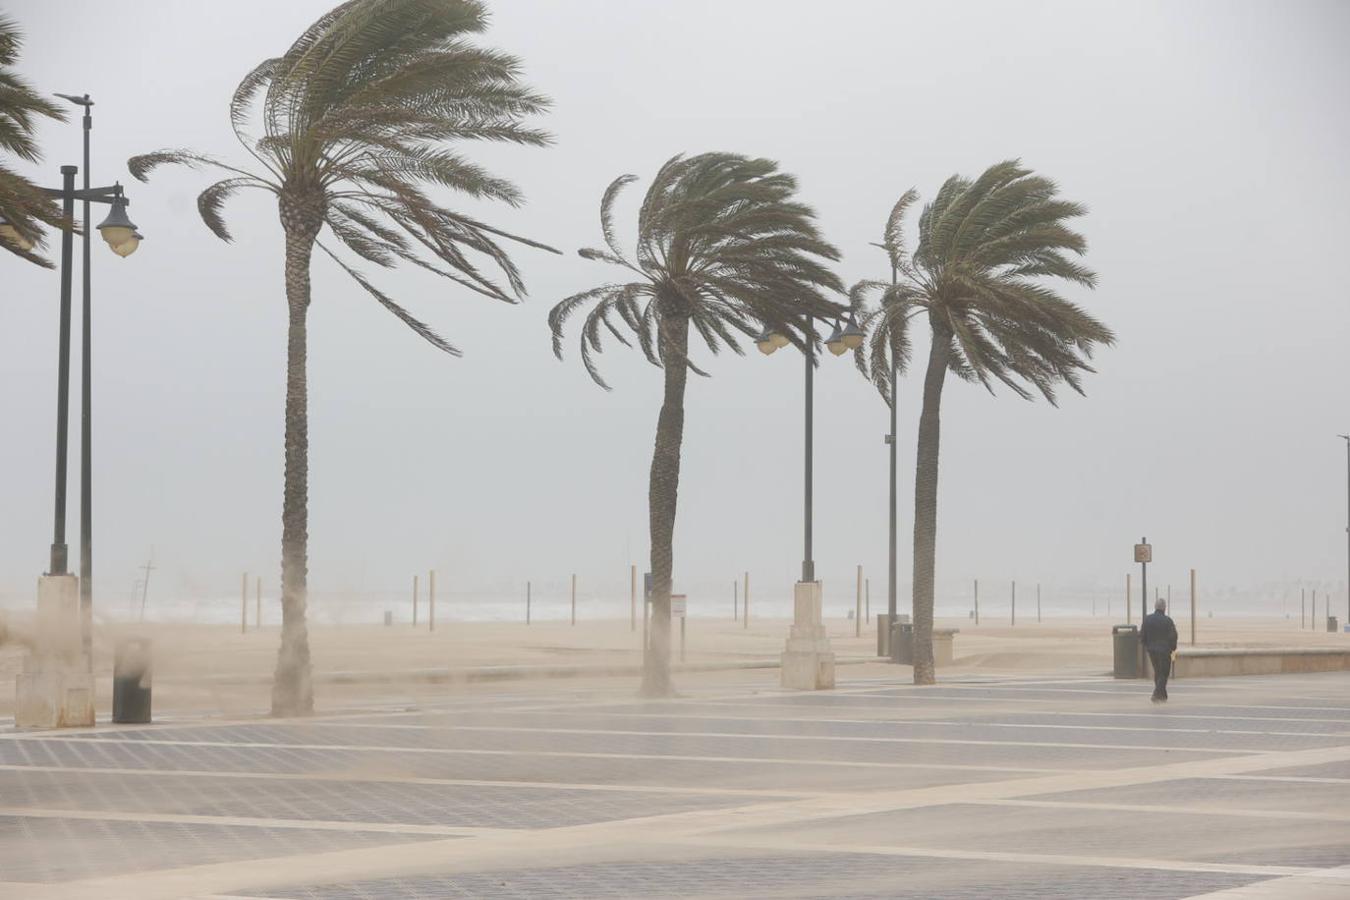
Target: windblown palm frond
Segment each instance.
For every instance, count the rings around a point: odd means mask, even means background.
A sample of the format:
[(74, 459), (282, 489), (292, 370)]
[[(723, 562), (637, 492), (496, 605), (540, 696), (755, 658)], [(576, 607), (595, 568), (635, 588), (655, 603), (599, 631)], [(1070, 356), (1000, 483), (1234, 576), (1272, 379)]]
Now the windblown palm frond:
[(953, 175), (919, 216), (917, 248), (907, 256), (902, 235), (902, 220), (919, 195), (911, 189), (900, 199), (888, 220), (882, 245), (891, 261), (894, 282), (863, 281), (854, 286), (850, 298), (869, 329), (869, 340), (857, 352), (860, 367), (886, 396), (892, 371), (904, 372), (910, 357), (908, 323), (917, 313), (926, 312), (937, 340), (950, 343), (949, 370), (964, 380), (979, 382), (992, 391), (998, 381), (1025, 399), (1037, 392), (1054, 404), (1056, 385), (1065, 384), (1080, 393), (1096, 344), (1113, 345), (1115, 336), (1105, 325), (1042, 283), (1042, 278), (1060, 278), (1091, 289), (1097, 276), (1074, 259), (1086, 251), (1086, 241), (1065, 223), (1087, 212), (1083, 205), (1059, 199), (1056, 185), (1012, 160), (996, 164), (974, 181)]
[[(158, 165), (171, 164), (220, 169), (228, 176), (204, 190), (197, 203), (204, 222), (221, 240), (232, 240), (222, 214), (224, 202), (240, 190), (263, 189), (278, 195), (284, 223), (317, 233), (325, 224), (334, 239), (364, 260), (384, 268), (407, 262), (449, 279), (474, 292), (511, 304), (525, 298), (525, 286), (503, 242), (553, 249), (440, 207), (427, 190), (445, 187), (466, 195), (519, 205), (522, 197), (514, 186), (444, 146), (457, 142), (502, 141), (538, 146), (550, 142), (546, 133), (526, 125), (527, 117), (545, 111), (549, 102), (520, 83), (520, 63), (510, 55), (472, 45), (467, 39), (485, 29), (488, 15), (478, 0), (350, 0), (318, 18), (281, 57), (263, 60), (238, 85), (230, 104), (231, 126), (253, 163), (239, 167), (190, 151), (166, 150), (135, 157), (128, 162), (132, 174), (143, 182)], [(456, 352), (429, 328), (406, 314), (348, 263), (338, 262), (361, 286), (439, 349)]]
[[(65, 121), (65, 111), (39, 94), (11, 68), (17, 63), (23, 38), (14, 20), (0, 14), (0, 151), (28, 162), (38, 162), (41, 156), (34, 136), (40, 116)], [(46, 245), (42, 225), (58, 228), (73, 227), (62, 216), (60, 207), (37, 186), (4, 163), (0, 163), (0, 219), (14, 231), (13, 235), (0, 235), (0, 247), (41, 266), (51, 268), (52, 264), (26, 245), (40, 248)]]
[(778, 170), (775, 162), (726, 153), (708, 153), (690, 157), (675, 156), (660, 169), (639, 209), (636, 253), (621, 248), (613, 220), (613, 206), (620, 192), (637, 177), (629, 174), (616, 179), (604, 193), (600, 212), (604, 249), (580, 249), (580, 256), (625, 268), (633, 280), (606, 284), (563, 299), (549, 314), (555, 354), (561, 358), (567, 320), (589, 306), (580, 334), (580, 350), (587, 372), (605, 389), (595, 358), (606, 333), (627, 346), (631, 334), (653, 366), (692, 365), (686, 354), (675, 354), (663, 335), (668, 319), (687, 320), (714, 355), (725, 347), (742, 354), (738, 336), (755, 337), (768, 325), (802, 344), (809, 316), (834, 317), (843, 309), (830, 295), (842, 291), (842, 284), (824, 262), (838, 260), (838, 251), (821, 237), (810, 208), (793, 199), (797, 188), (795, 178)]

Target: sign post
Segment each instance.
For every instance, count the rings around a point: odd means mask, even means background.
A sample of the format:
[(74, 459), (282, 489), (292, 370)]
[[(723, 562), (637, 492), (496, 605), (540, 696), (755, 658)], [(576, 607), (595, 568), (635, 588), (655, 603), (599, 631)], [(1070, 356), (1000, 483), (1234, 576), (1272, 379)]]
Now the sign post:
[(1141, 565), (1141, 623), (1148, 613), (1147, 606), (1147, 566), (1152, 560), (1152, 549), (1145, 536), (1140, 542), (1134, 546), (1134, 560)]
[(684, 663), (686, 654), (686, 641), (687, 595), (681, 594), (671, 594), (671, 616), (680, 620), (680, 661)]

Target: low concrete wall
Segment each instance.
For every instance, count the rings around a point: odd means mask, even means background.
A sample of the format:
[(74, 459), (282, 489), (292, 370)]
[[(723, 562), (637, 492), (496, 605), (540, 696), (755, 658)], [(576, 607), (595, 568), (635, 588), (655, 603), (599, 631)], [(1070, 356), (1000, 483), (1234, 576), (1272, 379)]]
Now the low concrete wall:
[[(1350, 648), (1273, 648), (1180, 648), (1173, 673), (1177, 678), (1247, 675), (1262, 675), (1350, 670)], [(1152, 678), (1151, 665), (1146, 665), (1146, 677)]]

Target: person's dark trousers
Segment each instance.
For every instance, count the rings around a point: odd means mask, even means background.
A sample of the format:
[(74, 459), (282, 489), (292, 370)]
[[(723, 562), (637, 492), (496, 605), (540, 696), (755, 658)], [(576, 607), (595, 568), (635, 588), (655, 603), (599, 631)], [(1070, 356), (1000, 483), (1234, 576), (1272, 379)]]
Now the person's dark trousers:
[(1151, 650), (1149, 654), (1155, 677), (1155, 689), (1151, 699), (1164, 701), (1168, 700), (1167, 687), (1167, 682), (1170, 674), (1171, 664), (1170, 652), (1166, 651), (1156, 652)]

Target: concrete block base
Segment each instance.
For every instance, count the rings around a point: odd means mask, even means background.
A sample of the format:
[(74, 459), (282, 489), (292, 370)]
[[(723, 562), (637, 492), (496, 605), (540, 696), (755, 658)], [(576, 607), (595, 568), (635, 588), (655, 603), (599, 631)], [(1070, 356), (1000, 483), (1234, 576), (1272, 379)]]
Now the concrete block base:
[(16, 680), (15, 724), (17, 728), (34, 729), (52, 729), (70, 727), (92, 727), (95, 723), (93, 676), (87, 672), (69, 671), (20, 672)]
[(820, 582), (798, 582), (794, 589), (794, 621), (781, 658), (781, 683), (784, 688), (798, 690), (813, 690), (832, 689), (835, 685), (835, 658), (825, 631), (821, 613), (822, 598)]

